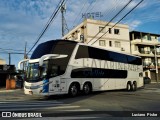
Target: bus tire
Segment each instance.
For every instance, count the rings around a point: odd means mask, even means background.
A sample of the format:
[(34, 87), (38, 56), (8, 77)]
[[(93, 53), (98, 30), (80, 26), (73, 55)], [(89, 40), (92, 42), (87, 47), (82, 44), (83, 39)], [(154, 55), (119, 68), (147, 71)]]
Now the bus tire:
[(92, 87), (91, 83), (88, 82), (84, 84), (83, 87), (83, 93), (86, 95), (90, 94), (92, 91)]
[(76, 83), (72, 83), (69, 88), (69, 94), (72, 98), (73, 97), (77, 96), (79, 91), (78, 86)]
[(137, 82), (135, 80), (132, 85), (132, 90), (135, 91), (137, 90)]
[(128, 81), (127, 86), (126, 90), (128, 91), (131, 91), (132, 90), (132, 86), (131, 82), (129, 82)]

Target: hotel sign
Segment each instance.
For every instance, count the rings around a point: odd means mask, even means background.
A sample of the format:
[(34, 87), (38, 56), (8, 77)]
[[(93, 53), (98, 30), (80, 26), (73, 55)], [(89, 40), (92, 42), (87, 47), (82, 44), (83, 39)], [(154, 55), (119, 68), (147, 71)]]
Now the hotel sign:
[(100, 12), (92, 12), (90, 13), (82, 13), (82, 18), (99, 18), (103, 17), (102, 13)]

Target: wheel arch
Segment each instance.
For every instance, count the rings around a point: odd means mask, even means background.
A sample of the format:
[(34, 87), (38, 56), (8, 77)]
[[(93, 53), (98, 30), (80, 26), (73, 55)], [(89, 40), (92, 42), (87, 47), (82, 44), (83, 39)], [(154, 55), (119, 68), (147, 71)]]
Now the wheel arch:
[(74, 84), (76, 84), (76, 85), (80, 91), (80, 83), (78, 81), (74, 81), (70, 83), (68, 88), (68, 92), (69, 92), (70, 86)]
[(93, 86), (91, 81), (85, 81), (83, 85), (82, 84), (82, 88), (83, 90), (83, 86), (88, 83), (90, 85), (91, 89), (92, 90), (93, 90)]

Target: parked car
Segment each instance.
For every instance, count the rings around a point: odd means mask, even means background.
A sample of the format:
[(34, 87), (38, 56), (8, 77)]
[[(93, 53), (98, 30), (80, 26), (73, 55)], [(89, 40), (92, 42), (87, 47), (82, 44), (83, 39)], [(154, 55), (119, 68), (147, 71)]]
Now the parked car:
[(150, 84), (151, 83), (151, 79), (148, 77), (143, 77), (144, 83), (145, 84)]

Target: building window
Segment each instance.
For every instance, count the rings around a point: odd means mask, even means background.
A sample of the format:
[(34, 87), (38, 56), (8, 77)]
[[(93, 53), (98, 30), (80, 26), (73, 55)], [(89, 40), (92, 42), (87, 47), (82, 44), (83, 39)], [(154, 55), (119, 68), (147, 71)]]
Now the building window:
[(100, 33), (105, 33), (105, 27), (101, 27), (100, 25), (99, 30)]
[(112, 47), (112, 41), (109, 41), (109, 46)]
[(151, 37), (148, 33), (147, 38), (150, 42), (151, 41)]
[(119, 47), (121, 47), (121, 43), (119, 41), (115, 41), (115, 47), (121, 48)]
[(106, 40), (99, 40), (99, 46), (106, 46), (105, 41)]
[(120, 30), (118, 29), (114, 29), (114, 34), (120, 34)]
[(109, 29), (109, 34), (113, 33), (112, 32), (112, 29), (110, 27)]
[(145, 35), (141, 38), (143, 39), (147, 39), (147, 36)]
[(155, 36), (155, 39), (157, 39), (157, 36)]

